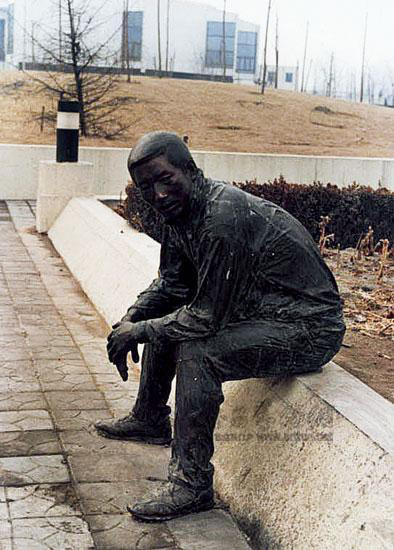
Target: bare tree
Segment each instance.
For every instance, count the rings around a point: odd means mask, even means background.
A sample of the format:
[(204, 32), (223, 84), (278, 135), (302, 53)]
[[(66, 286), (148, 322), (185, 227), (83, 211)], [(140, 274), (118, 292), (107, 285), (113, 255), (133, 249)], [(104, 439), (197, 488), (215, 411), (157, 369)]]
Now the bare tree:
[(360, 87), (360, 100), (361, 104), (363, 102), (364, 94), (364, 83), (365, 63), (365, 59), (366, 43), (367, 33), (368, 13), (366, 13), (364, 31), (363, 45), (362, 54), (361, 78)]
[(278, 87), (278, 81), (279, 61), (279, 40), (278, 25), (279, 27), (278, 18), (278, 14), (276, 14), (276, 26), (275, 47), (275, 89), (279, 88)]
[(127, 82), (131, 82), (130, 52), (129, 29), (129, 0), (124, 0), (124, 6), (122, 22), (122, 64), (123, 68), (126, 67), (127, 73)]
[[(58, 29), (47, 31), (38, 38), (34, 38), (35, 43), (48, 63), (48, 70), (44, 76), (30, 75), (32, 79), (39, 83), (41, 89), (53, 96), (80, 101), (80, 131), (83, 136), (94, 135), (105, 137), (109, 139), (120, 135), (129, 125), (124, 124), (116, 114), (119, 109), (133, 101), (132, 98), (116, 95), (115, 90), (118, 78), (111, 69), (113, 55), (109, 50), (109, 45), (113, 37), (119, 33), (121, 29), (117, 29), (113, 35), (98, 43), (96, 38), (100, 23), (96, 20), (99, 10), (89, 11), (90, 5), (86, 0), (60, 0), (62, 13), (58, 20), (62, 22), (61, 37)], [(46, 117), (51, 120), (55, 119), (56, 113), (48, 109)]]
[(161, 0), (157, 0), (157, 31), (158, 51), (158, 69), (161, 73), (162, 69), (162, 65), (161, 48)]
[(307, 47), (309, 30), (309, 21), (307, 21), (305, 37), (304, 53), (303, 60), (302, 72), (301, 83), (301, 92), (305, 92), (304, 87), (305, 68), (307, 51)]
[(59, 59), (62, 59), (62, 0), (58, 0), (58, 37), (59, 55)]
[(332, 51), (330, 58), (329, 71), (328, 75), (326, 91), (326, 96), (331, 98), (333, 89), (334, 83), (334, 54)]
[(170, 33), (169, 32), (170, 12), (170, 0), (167, 0), (167, 4), (166, 23), (166, 54), (165, 69), (167, 73), (169, 69), (169, 37)]
[(223, 67), (223, 74), (224, 80), (226, 77), (226, 0), (224, 0), (223, 10), (222, 29), (222, 33), (223, 37), (222, 42), (222, 47)]
[(266, 29), (264, 45), (263, 62), (263, 72), (261, 88), (261, 94), (264, 94), (265, 90), (266, 81), (267, 65), (267, 46), (268, 38), (269, 24), (271, 5), (271, 0), (268, 0), (267, 16), (266, 21)]

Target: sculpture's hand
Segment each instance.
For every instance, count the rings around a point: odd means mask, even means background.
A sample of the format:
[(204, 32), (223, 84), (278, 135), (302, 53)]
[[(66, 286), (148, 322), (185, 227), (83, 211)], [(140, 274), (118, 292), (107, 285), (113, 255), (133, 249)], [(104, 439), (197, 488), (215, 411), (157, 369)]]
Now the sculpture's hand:
[(112, 324), (112, 329), (114, 329), (114, 330), (120, 327), (121, 324), (125, 322), (132, 322), (132, 318), (133, 314), (131, 313), (126, 313), (121, 319), (121, 320), (116, 323), (113, 326)]
[(118, 371), (123, 381), (127, 381), (128, 377), (127, 356), (127, 352), (121, 356), (120, 355), (115, 364)]
[(107, 346), (108, 357), (110, 361), (116, 365), (123, 380), (127, 380), (127, 354), (131, 350), (133, 362), (138, 362), (139, 360), (138, 347), (137, 346), (138, 342), (136, 324), (129, 322), (123, 322), (109, 334)]

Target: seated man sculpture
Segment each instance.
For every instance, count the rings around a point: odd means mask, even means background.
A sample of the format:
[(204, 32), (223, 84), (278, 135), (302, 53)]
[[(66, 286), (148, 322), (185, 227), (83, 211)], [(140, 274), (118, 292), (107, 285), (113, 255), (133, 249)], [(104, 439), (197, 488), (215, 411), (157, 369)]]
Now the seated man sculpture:
[[(213, 505), (213, 466), (210, 461), (214, 451), (214, 428), (223, 399), (222, 386), (224, 381), (319, 371), (339, 350), (344, 333), (341, 302), (335, 280), (308, 231), (286, 211), (272, 203), (244, 192), (231, 185), (206, 179), (193, 160), (186, 144), (175, 133), (155, 132), (143, 136), (130, 153), (128, 167), (133, 180), (144, 198), (164, 219), (159, 275), (130, 308), (108, 337), (109, 360), (116, 365), (123, 379), (127, 379), (127, 354), (131, 351), (134, 361), (138, 361), (137, 344), (145, 343), (138, 397), (131, 413), (121, 420), (96, 423), (98, 433), (106, 437), (164, 445), (172, 441), (168, 480), (156, 497), (129, 506), (129, 511), (140, 520), (154, 521), (167, 520), (180, 515), (210, 509)], [(172, 381), (176, 373), (176, 386), (174, 435), (172, 440), (168, 401)]]

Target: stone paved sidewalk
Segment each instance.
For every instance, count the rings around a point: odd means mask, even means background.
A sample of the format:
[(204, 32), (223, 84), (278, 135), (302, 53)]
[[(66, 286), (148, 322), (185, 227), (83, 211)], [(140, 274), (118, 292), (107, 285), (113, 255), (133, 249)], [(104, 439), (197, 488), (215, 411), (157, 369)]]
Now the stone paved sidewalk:
[(124, 385), (107, 360), (105, 346), (108, 329), (52, 247), (47, 237), (36, 234), (34, 227), (34, 204), (23, 201), (0, 202), (0, 550), (68, 549), (72, 550), (107, 549), (241, 550), (249, 547), (228, 514), (220, 508), (161, 524), (136, 523), (125, 509), (127, 503), (144, 496), (165, 478), (169, 449), (145, 445), (101, 439), (92, 428), (93, 421), (127, 413), (138, 388), (138, 374)]

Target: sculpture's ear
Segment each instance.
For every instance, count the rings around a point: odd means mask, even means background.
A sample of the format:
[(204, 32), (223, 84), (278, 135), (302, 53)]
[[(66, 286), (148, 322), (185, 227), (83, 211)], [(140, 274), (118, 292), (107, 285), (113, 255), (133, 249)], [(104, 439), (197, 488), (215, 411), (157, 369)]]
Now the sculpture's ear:
[(197, 173), (198, 169), (193, 159), (190, 159), (187, 163), (185, 167), (185, 172), (189, 174), (190, 176), (194, 176)]

